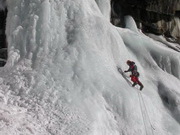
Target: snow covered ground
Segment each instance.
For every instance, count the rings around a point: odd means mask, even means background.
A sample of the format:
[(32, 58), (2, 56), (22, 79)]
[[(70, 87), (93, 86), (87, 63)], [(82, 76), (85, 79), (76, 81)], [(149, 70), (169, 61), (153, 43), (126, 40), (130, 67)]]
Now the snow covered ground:
[[(180, 53), (144, 35), (138, 31), (132, 18), (127, 16), (125, 29), (115, 27), (109, 21), (109, 4), (108, 0), (23, 0), (14, 1), (7, 0), (8, 12), (6, 32), (8, 41), (8, 60), (6, 66), (0, 69), (0, 134), (5, 135), (67, 135), (180, 135), (180, 70)], [(128, 68), (125, 63), (127, 59), (133, 60), (137, 64), (140, 75), (140, 79), (145, 87), (141, 93), (135, 88), (131, 87), (117, 70), (117, 66), (124, 70)]]

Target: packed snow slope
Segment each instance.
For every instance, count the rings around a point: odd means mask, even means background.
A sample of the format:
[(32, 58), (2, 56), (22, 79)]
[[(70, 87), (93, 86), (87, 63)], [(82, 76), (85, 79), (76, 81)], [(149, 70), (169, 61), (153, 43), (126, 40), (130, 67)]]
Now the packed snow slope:
[[(8, 41), (8, 61), (5, 67), (0, 69), (0, 134), (5, 135), (76, 135), (180, 135), (180, 95), (180, 53), (175, 51), (160, 43), (149, 38), (138, 31), (132, 18), (127, 15), (125, 29), (115, 27), (110, 23), (109, 18), (110, 4), (109, 0), (12, 0), (7, 0), (8, 12), (6, 32)], [(145, 86), (142, 92), (135, 88), (131, 87), (123, 77), (117, 70), (117, 66), (124, 70), (128, 68), (126, 64), (127, 59), (133, 60), (137, 64), (140, 74), (140, 79)]]

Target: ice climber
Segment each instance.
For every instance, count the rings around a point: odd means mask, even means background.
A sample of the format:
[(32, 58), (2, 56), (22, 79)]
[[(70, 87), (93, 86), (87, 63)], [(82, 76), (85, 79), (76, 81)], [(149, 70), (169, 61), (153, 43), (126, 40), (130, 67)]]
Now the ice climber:
[(139, 80), (138, 76), (139, 78), (139, 72), (137, 70), (137, 65), (136, 67), (135, 62), (128, 60), (126, 61), (128, 62), (126, 62), (129, 67), (129, 69), (124, 71), (125, 72), (131, 72), (131, 76), (130, 74), (131, 80), (133, 83), (132, 85), (133, 87), (138, 84), (140, 86), (140, 90), (142, 90), (144, 86), (143, 85)]

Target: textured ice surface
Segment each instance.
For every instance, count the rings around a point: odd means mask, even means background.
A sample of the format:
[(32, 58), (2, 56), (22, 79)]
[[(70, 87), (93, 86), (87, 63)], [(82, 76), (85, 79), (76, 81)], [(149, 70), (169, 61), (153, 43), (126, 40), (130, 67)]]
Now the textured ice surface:
[[(180, 131), (179, 106), (180, 70), (180, 54), (153, 40), (138, 32), (134, 32), (133, 29), (137, 29), (133, 22), (132, 17), (127, 20), (127, 26), (132, 26), (125, 29), (117, 28), (110, 24), (105, 7), (109, 7), (107, 1), (79, 0), (19, 0), (17, 1), (7, 0), (8, 9), (7, 26), (6, 30), (9, 49), (8, 51), (9, 55), (8, 61), (5, 67), (0, 69), (0, 134), (12, 135), (12, 134), (61, 135), (143, 135), (147, 134), (164, 135), (179, 135)], [(137, 89), (130, 86), (117, 70), (117, 66), (125, 70), (129, 67), (125, 64), (127, 59), (135, 61), (138, 67), (140, 74), (140, 79), (145, 87), (140, 95)]]

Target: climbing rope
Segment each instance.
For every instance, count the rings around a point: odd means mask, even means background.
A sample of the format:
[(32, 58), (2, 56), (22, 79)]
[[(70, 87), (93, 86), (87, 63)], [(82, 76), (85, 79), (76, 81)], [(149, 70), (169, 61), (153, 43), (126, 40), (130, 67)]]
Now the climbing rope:
[[(143, 107), (145, 108), (145, 112), (148, 118), (148, 121), (151, 127), (151, 131), (153, 135), (154, 135), (153, 129), (154, 131), (155, 129), (152, 124), (147, 110), (146, 107), (146, 106), (141, 93), (139, 91), (138, 94), (141, 110), (141, 111), (143, 115), (142, 106), (143, 103), (144, 106)], [(146, 128), (146, 135), (147, 133), (147, 127), (145, 126)], [(141, 104), (140, 99), (141, 97), (142, 103), (142, 104)], [(144, 121), (144, 126), (145, 124), (145, 122), (146, 121)], [(143, 119), (144, 120), (144, 117)]]
[(148, 119), (152, 129), (153, 129), (152, 132), (153, 133), (154, 133), (153, 130), (155, 130), (155, 129), (152, 124), (150, 119), (149, 114), (147, 110), (146, 106), (141, 93), (140, 94), (141, 98), (143, 102), (146, 113), (148, 117)]
[[(148, 112), (146, 108), (146, 106), (142, 96), (140, 92), (138, 91), (137, 90), (138, 94), (139, 100), (141, 110), (142, 118), (143, 116), (143, 121), (146, 133), (146, 135), (148, 135), (147, 129), (148, 131), (147, 127), (148, 128), (146, 124), (145, 123), (145, 115), (146, 114), (148, 118), (149, 123), (151, 127), (151, 129), (152, 135), (154, 135), (153, 129), (154, 131), (155, 129), (152, 125)], [(131, 83), (127, 78), (121, 68), (117, 67), (119, 72), (120, 72), (129, 85), (131, 85)], [(144, 107), (145, 109), (145, 113), (144, 115), (142, 108)], [(142, 99), (142, 104), (141, 102)]]
[(142, 107), (140, 99), (140, 95), (138, 91), (138, 94), (140, 106), (142, 116), (145, 129), (146, 133), (146, 135), (148, 135), (147, 130), (146, 124), (145, 123), (145, 119), (143, 113)]

